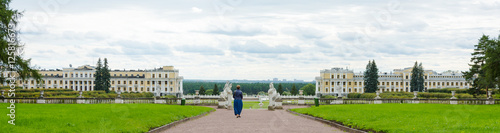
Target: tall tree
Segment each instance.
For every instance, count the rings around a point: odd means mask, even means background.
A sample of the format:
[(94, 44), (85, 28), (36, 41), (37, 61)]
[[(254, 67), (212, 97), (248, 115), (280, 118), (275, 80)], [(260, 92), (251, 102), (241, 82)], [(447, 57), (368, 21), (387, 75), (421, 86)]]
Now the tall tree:
[(378, 69), (376, 65), (375, 60), (371, 61), (369, 61), (368, 65), (367, 63), (366, 69), (364, 73), (364, 86), (365, 92), (371, 93), (376, 92), (378, 88), (377, 86), (379, 82), (378, 79)]
[(297, 95), (298, 93), (298, 91), (295, 85), (295, 84), (292, 85), (291, 94), (293, 95)]
[(422, 92), (424, 89), (424, 77), (422, 64), (419, 65), (417, 61), (416, 61), (414, 65), (411, 74), (410, 89), (413, 93), (413, 91), (417, 91)]
[(31, 64), (31, 59), (24, 59), (22, 52), (24, 47), (18, 37), (19, 33), (19, 29), (15, 27), (17, 27), (19, 18), (22, 17), (22, 13), (15, 9), (11, 9), (9, 5), (12, 0), (0, 0), (1, 5), (0, 6), (0, 74), (0, 83), (4, 83), (8, 80), (13, 80), (14, 78), (9, 77), (5, 77), (4, 72), (16, 72), (17, 74), (12, 73), (15, 77), (20, 79), (24, 81), (29, 78), (32, 78), (38, 82), (36, 83), (41, 83), (41, 76), (38, 72)]
[(103, 85), (102, 85), (104, 92), (105, 90), (107, 94), (110, 90), (108, 89), (111, 87), (110, 80), (110, 70), (108, 64), (107, 58), (104, 58), (104, 65), (101, 69), (102, 79), (101, 78)]
[(425, 91), (425, 82), (424, 75), (425, 77), (424, 72), (424, 70), (422, 64), (423, 63), (420, 63), (418, 69), (419, 67), (419, 74), (420, 74), (417, 81), (418, 81), (418, 84), (417, 84), (420, 91), (423, 92)]
[(104, 86), (102, 80), (103, 82), (103, 77), (102, 70), (103, 68), (102, 63), (100, 58), (99, 57), (97, 64), (97, 66), (95, 72), (94, 86), (94, 90), (104, 90), (103, 88)]
[[(488, 92), (488, 88), (494, 87), (495, 84), (499, 85), (499, 77), (498, 72), (500, 68), (498, 65), (499, 63), (498, 55), (499, 51), (499, 43), (498, 39), (492, 39), (490, 40), (489, 36), (483, 35), (479, 40), (477, 45), (476, 45), (473, 53), (470, 54), (472, 55), (471, 60), (472, 64), (469, 64), (470, 68), (469, 71), (463, 72), (467, 81), (473, 85), (469, 90), (468, 93), (472, 94), (476, 98), (480, 94), (480, 90), (485, 87)], [(486, 72), (490, 72), (489, 74)]]
[(218, 87), (217, 84), (214, 84), (213, 95), (219, 95)]
[(201, 86), (199, 90), (199, 94), (201, 95), (205, 95), (205, 90), (203, 86)]
[(488, 91), (488, 88), (492, 88), (496, 86), (497, 90), (500, 86), (500, 36), (499, 34), (498, 38), (494, 38), (490, 39), (489, 40), (485, 45), (484, 54), (485, 59), (485, 63), (483, 67), (481, 68), (483, 69), (485, 74), (485, 78), (489, 81), (490, 86), (486, 86), (486, 91)]
[(281, 84), (282, 83), (279, 83), (277, 91), (281, 96), (283, 93), (284, 92), (283, 87)]

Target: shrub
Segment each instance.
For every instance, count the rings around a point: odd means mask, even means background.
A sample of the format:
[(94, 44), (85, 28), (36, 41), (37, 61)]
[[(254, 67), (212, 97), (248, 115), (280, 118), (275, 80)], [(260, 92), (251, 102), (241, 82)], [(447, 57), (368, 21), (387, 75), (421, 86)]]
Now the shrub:
[(348, 96), (348, 98), (361, 98), (359, 97), (363, 94), (359, 93), (349, 93)]

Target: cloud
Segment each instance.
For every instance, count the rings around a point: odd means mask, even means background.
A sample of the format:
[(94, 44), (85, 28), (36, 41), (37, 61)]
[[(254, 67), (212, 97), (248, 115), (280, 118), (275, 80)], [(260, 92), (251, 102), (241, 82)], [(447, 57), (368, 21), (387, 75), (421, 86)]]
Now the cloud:
[(320, 39), (326, 36), (326, 34), (324, 30), (320, 30), (312, 27), (296, 26), (295, 27), (283, 28), (282, 32), (298, 37), (302, 39)]
[(212, 24), (207, 29), (207, 30), (201, 32), (213, 34), (219, 34), (231, 36), (254, 36), (262, 34), (265, 34), (269, 32), (262, 25), (250, 24), (243, 24), (239, 22), (235, 22), (227, 21), (229, 22), (224, 22)]
[(199, 8), (195, 7), (192, 7), (191, 9), (193, 13), (201, 13), (203, 10)]
[(233, 51), (237, 52), (254, 53), (264, 53), (283, 54), (290, 54), (301, 53), (300, 48), (286, 45), (282, 45), (272, 46), (274, 47), (268, 46), (268, 45), (256, 40), (248, 40), (250, 41), (246, 41), (242, 44), (237, 43), (231, 44), (230, 49)]
[(203, 45), (183, 45), (175, 47), (175, 49), (181, 51), (191, 53), (196, 53), (204, 55), (224, 55), (224, 51), (221, 51), (223, 50), (211, 46)]
[(165, 44), (161, 43), (153, 42), (147, 42), (149, 43), (135, 41), (129, 40), (119, 40), (121, 41), (117, 41), (109, 43), (109, 45), (117, 49), (120, 49), (121, 51), (120, 53), (122, 54), (131, 56), (136, 55), (169, 55), (172, 53), (170, 47)]
[(341, 39), (341, 40), (348, 41), (353, 41), (358, 38), (356, 38), (356, 37), (358, 33), (354, 32), (337, 32), (337, 37)]

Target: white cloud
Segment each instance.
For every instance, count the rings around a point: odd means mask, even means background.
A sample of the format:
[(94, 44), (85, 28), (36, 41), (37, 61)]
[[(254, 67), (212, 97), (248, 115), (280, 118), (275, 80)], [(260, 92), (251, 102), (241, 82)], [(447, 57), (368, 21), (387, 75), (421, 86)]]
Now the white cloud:
[(203, 10), (199, 8), (195, 7), (193, 7), (191, 8), (192, 12), (197, 13), (201, 13)]
[(12, 2), (11, 7), (25, 12), (20, 25), (26, 24), (22, 30), (21, 39), (26, 45), (25, 56), (32, 59), (32, 63), (44, 68), (58, 68), (65, 67), (69, 64), (77, 65), (94, 64), (98, 57), (109, 58), (111, 69), (140, 69), (156, 67), (164, 65), (173, 65), (181, 71), (181, 75), (188, 79), (262, 79), (279, 78), (312, 80), (323, 69), (349, 66), (356, 72), (363, 71), (368, 60), (375, 59), (381, 71), (390, 71), (395, 68), (402, 68), (411, 66), (415, 60), (423, 62), (426, 69), (433, 69), (439, 72), (450, 69), (467, 70), (467, 66), (473, 46), (482, 34), (496, 37), (499, 33), (500, 11), (500, 1), (485, 1), (477, 2), (464, 0), (451, 2), (431, 1), (400, 1), (392, 2), (370, 1), (246, 1), (239, 3), (229, 3), (209, 1), (192, 2), (146, 1), (72, 1), (58, 6), (57, 12), (48, 12), (55, 15), (43, 18), (45, 24), (35, 18), (47, 13), (37, 2), (17, 0)]

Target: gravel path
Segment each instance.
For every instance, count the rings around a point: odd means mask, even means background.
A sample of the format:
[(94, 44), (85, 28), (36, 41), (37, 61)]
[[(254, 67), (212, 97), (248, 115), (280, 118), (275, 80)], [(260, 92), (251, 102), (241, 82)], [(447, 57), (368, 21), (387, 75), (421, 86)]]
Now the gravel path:
[(174, 133), (251, 133), (284, 132), (289, 133), (293, 132), (302, 133), (322, 133), (343, 132), (338, 129), (325, 124), (288, 113), (285, 109), (290, 108), (297, 108), (295, 107), (287, 107), (283, 110), (268, 111), (267, 109), (243, 109), (241, 116), (241, 118), (235, 118), (233, 110), (222, 109), (218, 109), (206, 116), (177, 125), (163, 132)]

